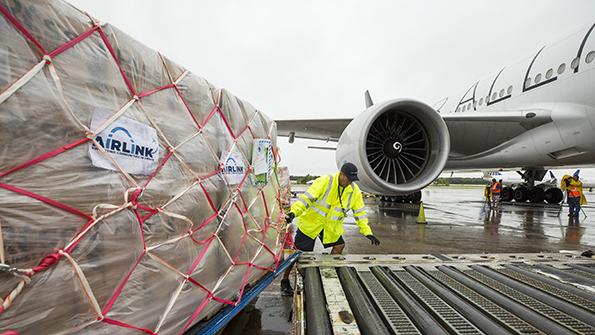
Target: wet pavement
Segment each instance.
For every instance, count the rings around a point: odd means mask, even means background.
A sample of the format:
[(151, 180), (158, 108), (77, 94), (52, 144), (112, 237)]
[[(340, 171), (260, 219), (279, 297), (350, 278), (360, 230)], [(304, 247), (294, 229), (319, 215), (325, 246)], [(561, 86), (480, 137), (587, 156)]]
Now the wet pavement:
[[(429, 187), (422, 191), (427, 224), (416, 224), (419, 206), (408, 204), (383, 204), (372, 198), (366, 200), (371, 229), (381, 242), (380, 246), (375, 247), (359, 233), (359, 229), (352, 218), (346, 218), (344, 238), (346, 242), (344, 253), (356, 254), (475, 253), (514, 253), (557, 252), (561, 250), (585, 250), (595, 248), (595, 208), (588, 205), (583, 207), (583, 211), (578, 219), (568, 219), (568, 206), (502, 204), (500, 208), (493, 210), (484, 203), (482, 187), (452, 187)], [(280, 296), (278, 279), (268, 289), (261, 294), (255, 304), (243, 311), (230, 325), (224, 334), (253, 334), (274, 335), (291, 333), (291, 325), (289, 321), (292, 299)], [(331, 250), (324, 250), (318, 240), (314, 252), (327, 252)], [(595, 201), (595, 193), (586, 193), (587, 200)]]

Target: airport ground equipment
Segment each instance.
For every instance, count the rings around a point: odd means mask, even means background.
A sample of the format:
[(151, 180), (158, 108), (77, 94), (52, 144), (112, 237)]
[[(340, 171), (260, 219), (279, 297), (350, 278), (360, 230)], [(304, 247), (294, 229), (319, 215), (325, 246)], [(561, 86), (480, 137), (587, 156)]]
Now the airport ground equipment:
[(263, 275), (275, 271), (288, 242), (281, 205), (279, 184), (274, 170), (277, 160), (275, 123), (247, 102), (212, 84), (117, 29), (62, 1), (17, 0), (0, 2), (0, 229), (0, 332), (12, 330), (25, 334), (178, 334), (226, 306), (241, 304), (247, 285), (254, 285)]
[(280, 275), (293, 263), (294, 263), (302, 252), (295, 252), (282, 261), (276, 270), (267, 274), (251, 287), (246, 289), (243, 300), (236, 305), (230, 305), (220, 311), (212, 318), (202, 323), (197, 324), (186, 332), (185, 335), (212, 335), (217, 334), (243, 309), (263, 291)]
[[(312, 324), (308, 318), (309, 313), (298, 310), (294, 313), (294, 324), (302, 326), (293, 328), (293, 335), (310, 334), (319, 327), (318, 319), (324, 319), (327, 332), (331, 329), (337, 334), (595, 334), (595, 260), (572, 253), (504, 254), (473, 254), (383, 255), (326, 255), (303, 253), (298, 262), (298, 268), (309, 277), (316, 277), (318, 291), (296, 296), (296, 306), (308, 306), (310, 296), (317, 296), (318, 313)], [(320, 307), (324, 303), (327, 308)]]

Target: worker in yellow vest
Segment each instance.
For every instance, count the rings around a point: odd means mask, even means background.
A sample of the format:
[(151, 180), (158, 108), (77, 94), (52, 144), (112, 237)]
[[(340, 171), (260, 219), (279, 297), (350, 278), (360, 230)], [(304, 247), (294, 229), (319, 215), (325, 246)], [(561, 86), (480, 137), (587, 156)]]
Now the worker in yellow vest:
[(491, 185), (489, 184), (485, 186), (484, 191), (485, 200), (488, 205), (489, 209), (490, 208), (492, 207), (491, 200)]
[(562, 178), (561, 185), (561, 189), (567, 192), (567, 202), (569, 206), (569, 217), (578, 217), (581, 209), (581, 205), (583, 205), (587, 203), (586, 199), (583, 193), (582, 183), (579, 179), (579, 174), (580, 170), (577, 170), (572, 177), (566, 175)]
[[(352, 211), (356, 222), (360, 229), (360, 233), (370, 240), (372, 245), (379, 245), (380, 241), (374, 236), (369, 226), (362, 194), (358, 186), (353, 182), (358, 180), (357, 167), (351, 163), (345, 163), (337, 174), (318, 177), (308, 189), (292, 206), (286, 217), (288, 224), (295, 218), (299, 218), (298, 227), (294, 241), (296, 248), (303, 251), (313, 251), (316, 239), (319, 238), (325, 248), (332, 247), (331, 254), (341, 254), (345, 245), (342, 235), (344, 231), (343, 221), (348, 211)], [(281, 290), (283, 294), (288, 295), (294, 294), (288, 279), (292, 268), (290, 266), (284, 274), (284, 278), (281, 282)]]

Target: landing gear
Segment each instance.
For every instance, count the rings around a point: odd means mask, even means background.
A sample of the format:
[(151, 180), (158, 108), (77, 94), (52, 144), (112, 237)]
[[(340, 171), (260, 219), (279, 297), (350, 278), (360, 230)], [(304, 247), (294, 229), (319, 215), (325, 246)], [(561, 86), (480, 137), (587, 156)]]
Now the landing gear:
[(514, 190), (514, 200), (517, 202), (525, 202), (527, 199), (527, 188), (523, 186), (519, 187)]
[[(544, 202), (544, 201), (550, 204), (559, 204), (563, 199), (563, 193), (557, 186), (557, 181), (554, 179), (547, 181), (542, 181), (547, 171), (543, 169), (529, 169), (524, 172), (516, 171), (526, 181), (515, 188), (509, 187), (504, 187), (502, 190), (502, 200), (508, 202), (513, 200), (518, 203), (523, 203), (527, 201), (534, 204), (539, 204)], [(542, 182), (536, 185), (536, 181)]]
[(539, 187), (532, 187), (528, 189), (527, 196), (528, 200), (532, 203), (543, 203), (543, 202), (545, 198), (545, 192), (543, 188)]
[(422, 195), (421, 191), (417, 191), (407, 196), (408, 200), (412, 203), (418, 203), (421, 201)]
[(418, 191), (407, 195), (391, 196), (381, 195), (380, 197), (380, 201), (386, 203), (419, 203), (421, 200), (422, 196), (421, 191)]
[(503, 187), (501, 195), (502, 201), (509, 202), (513, 200), (514, 198), (514, 191), (512, 187)]
[(558, 204), (562, 201), (564, 196), (562, 190), (558, 188), (551, 188), (545, 191), (545, 201), (549, 203), (550, 204)]

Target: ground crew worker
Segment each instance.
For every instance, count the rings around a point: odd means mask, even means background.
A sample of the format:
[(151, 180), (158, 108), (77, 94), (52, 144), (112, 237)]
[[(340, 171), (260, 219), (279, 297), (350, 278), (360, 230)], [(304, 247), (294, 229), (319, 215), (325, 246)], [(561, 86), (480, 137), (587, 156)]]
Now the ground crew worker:
[(492, 202), (493, 204), (492, 208), (496, 208), (498, 204), (500, 198), (501, 188), (502, 190), (501, 182), (499, 182), (494, 178), (495, 179), (492, 179), (491, 190)]
[[(296, 248), (303, 251), (313, 251), (316, 239), (319, 238), (325, 248), (332, 247), (331, 254), (341, 254), (345, 244), (342, 235), (344, 231), (342, 224), (347, 212), (351, 210), (362, 235), (369, 239), (372, 245), (379, 245), (380, 241), (374, 236), (369, 226), (362, 194), (358, 186), (353, 182), (358, 180), (357, 173), (357, 167), (351, 163), (345, 163), (339, 172), (333, 175), (323, 176), (316, 179), (304, 194), (302, 194), (292, 206), (286, 217), (288, 224), (295, 218), (299, 218), (298, 227), (294, 241)], [(286, 271), (281, 282), (281, 292), (286, 295), (293, 295), (293, 290), (289, 281), (289, 277), (292, 267), (291, 265)]]
[(580, 170), (577, 170), (572, 177), (565, 175), (562, 179), (561, 188), (567, 192), (567, 202), (569, 206), (569, 217), (578, 217), (581, 209), (581, 205), (586, 204), (586, 199), (583, 193), (582, 183), (579, 179), (579, 174)]
[(484, 195), (486, 200), (485, 200), (489, 207), (491, 208), (491, 185), (489, 184), (487, 184), (484, 189)]

